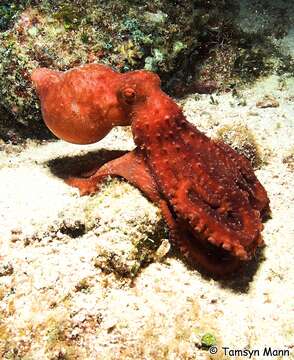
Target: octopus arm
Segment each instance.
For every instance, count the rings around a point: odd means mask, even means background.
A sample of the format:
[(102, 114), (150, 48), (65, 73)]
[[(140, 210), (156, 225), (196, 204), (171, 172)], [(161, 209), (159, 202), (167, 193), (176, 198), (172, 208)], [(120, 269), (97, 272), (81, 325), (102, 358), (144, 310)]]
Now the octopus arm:
[(232, 161), (238, 170), (239, 174), (239, 178), (237, 182), (238, 186), (248, 192), (251, 205), (260, 212), (262, 216), (266, 216), (270, 212), (269, 203), (269, 199), (266, 191), (255, 175), (249, 160), (244, 157), (244, 156), (239, 154), (226, 144), (220, 141), (216, 142), (216, 143)]
[(122, 177), (139, 189), (152, 201), (158, 204), (160, 200), (160, 196), (155, 182), (146, 164), (142, 154), (136, 149), (124, 155), (105, 164), (101, 167), (92, 175), (86, 178), (69, 177), (65, 182), (69, 185), (79, 188), (81, 195), (86, 195), (93, 194), (99, 190), (99, 185), (107, 176), (117, 176)]
[(200, 234), (198, 241), (195, 241), (195, 234), (191, 233), (191, 228), (188, 223), (176, 216), (166, 201), (162, 199), (159, 204), (161, 210), (168, 227), (170, 240), (179, 250), (189, 263), (193, 265), (197, 264), (202, 269), (211, 274), (218, 276), (224, 276), (230, 274), (240, 266), (240, 260), (226, 251), (222, 251), (218, 248), (217, 250), (212, 246), (200, 240)]
[[(242, 172), (236, 164), (239, 156), (233, 152), (229, 157), (226, 147), (219, 146), (199, 131), (185, 119), (183, 115), (178, 113), (174, 118), (164, 119), (155, 126), (143, 134), (136, 130), (136, 135), (141, 137), (141, 142), (145, 144), (147, 162), (159, 188), (164, 197), (171, 205), (174, 211), (190, 228), (196, 242), (207, 241), (217, 247), (221, 247), (241, 259), (245, 260), (251, 257), (256, 247), (262, 243), (261, 236), (262, 225), (259, 210), (262, 206), (257, 206), (258, 201), (252, 201), (258, 193), (254, 190), (262, 188), (252, 171), (245, 162), (246, 167), (241, 165)], [(244, 173), (247, 179), (253, 179), (245, 189), (238, 184), (245, 179)]]
[(142, 153), (137, 149), (121, 157), (107, 163), (101, 167), (92, 175), (85, 178), (67, 178), (66, 183), (72, 186), (79, 188), (81, 195), (92, 194), (98, 191), (99, 185), (107, 176), (118, 176), (122, 177), (139, 189), (152, 201), (158, 205), (169, 229), (169, 235), (170, 239), (191, 264), (197, 263), (201, 268), (210, 273), (221, 276), (230, 273), (239, 266), (239, 261), (236, 257), (226, 254), (222, 257), (219, 252), (216, 254), (208, 247), (202, 243), (193, 241), (194, 235), (185, 222), (176, 216), (166, 200), (163, 199), (159, 192), (156, 184), (145, 161)]

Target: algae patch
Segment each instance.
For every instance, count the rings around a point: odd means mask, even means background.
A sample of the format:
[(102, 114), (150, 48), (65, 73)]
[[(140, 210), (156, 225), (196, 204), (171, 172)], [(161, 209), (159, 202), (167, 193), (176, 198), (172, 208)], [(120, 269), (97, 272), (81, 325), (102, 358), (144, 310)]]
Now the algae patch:
[(224, 142), (229, 145), (234, 149), (240, 154), (244, 155), (251, 163), (254, 169), (259, 168), (263, 162), (263, 158), (261, 148), (258, 144), (253, 134), (246, 125), (239, 124), (232, 125), (226, 125), (218, 129), (217, 133), (217, 137)]

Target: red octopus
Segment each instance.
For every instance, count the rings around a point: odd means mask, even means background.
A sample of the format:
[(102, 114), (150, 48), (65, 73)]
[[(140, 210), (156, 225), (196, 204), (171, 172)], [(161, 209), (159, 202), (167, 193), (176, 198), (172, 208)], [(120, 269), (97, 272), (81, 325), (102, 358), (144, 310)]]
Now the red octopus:
[(88, 178), (69, 178), (66, 182), (79, 188), (81, 195), (98, 192), (98, 184), (108, 175), (121, 176), (140, 189), (148, 198), (159, 206), (169, 228), (171, 240), (191, 263), (196, 264), (212, 274), (221, 275), (232, 272), (239, 266), (242, 260), (249, 260), (262, 243), (261, 232), (263, 228), (262, 219), (269, 211), (269, 200), (265, 190), (256, 177), (249, 161), (224, 143), (211, 140), (190, 123), (186, 119), (178, 105), (160, 89), (160, 79), (156, 74), (146, 71), (137, 71), (121, 74), (103, 65), (90, 64), (64, 72), (55, 71), (43, 68), (35, 70), (31, 76), (40, 98), (43, 117), (48, 128), (58, 137), (72, 143), (87, 144), (96, 142), (104, 137), (116, 125), (131, 125), (136, 149), (104, 165)]

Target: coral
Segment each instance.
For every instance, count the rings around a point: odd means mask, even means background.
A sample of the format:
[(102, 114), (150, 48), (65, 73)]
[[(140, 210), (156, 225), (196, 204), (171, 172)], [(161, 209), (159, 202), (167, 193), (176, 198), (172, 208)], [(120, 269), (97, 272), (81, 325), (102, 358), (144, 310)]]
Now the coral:
[(272, 55), (272, 48), (268, 45), (267, 47), (257, 43), (247, 40), (245, 46), (243, 46), (237, 55), (234, 61), (233, 68), (234, 73), (238, 75), (242, 79), (249, 81), (254, 79), (260, 76), (265, 75), (270, 72), (271, 67), (269, 59)]
[(21, 1), (16, 3), (12, 2), (10, 3), (6, 2), (2, 4), (0, 4), (0, 31), (2, 31), (7, 30), (7, 29), (11, 23), (17, 16), (18, 12), (21, 8)]
[(263, 158), (260, 147), (257, 142), (254, 136), (248, 127), (241, 124), (236, 124), (232, 125), (225, 125), (218, 129), (217, 134), (217, 138), (223, 141), (230, 146), (240, 154), (245, 156), (251, 163), (252, 167), (255, 169), (259, 168), (263, 162)]
[(142, 68), (157, 72), (161, 77), (167, 90), (178, 97), (192, 91), (210, 92), (214, 89), (228, 89), (233, 84), (250, 81), (272, 70), (291, 72), (291, 60), (281, 56), (278, 51), (269, 41), (255, 39), (237, 30), (232, 20), (237, 10), (234, 0), (216, 0), (209, 2), (202, 0), (192, 2), (187, 0), (174, 3), (166, 0), (153, 2), (108, 1), (78, 0), (60, 0), (53, 3), (47, 0), (23, 0), (0, 5), (0, 18), (3, 24), (0, 30), (0, 107), (4, 107), (11, 117), (10, 128), (27, 137), (48, 137), (48, 133), (42, 125), (37, 100), (29, 79), (33, 69), (40, 66), (63, 70), (82, 64), (94, 62), (112, 66), (122, 72)]
[(232, 20), (237, 12), (237, 6), (233, 0), (208, 2), (203, 0), (193, 2), (186, 0), (175, 4), (166, 0), (159, 2), (136, 2), (111, 0), (106, 2), (89, 0), (59, 0), (53, 4), (47, 0), (22, 0), (0, 5), (0, 107), (6, 109), (10, 117), (11, 130), (15, 130), (24, 137), (49, 137), (40, 120), (40, 110), (29, 79), (31, 71), (36, 67), (41, 66), (63, 70), (85, 63), (100, 62), (118, 68), (121, 72), (142, 68), (157, 72), (162, 77), (166, 90), (177, 96), (182, 96), (191, 91), (203, 91), (203, 84), (215, 82), (219, 90), (228, 89), (234, 84), (250, 81), (273, 70), (292, 72), (294, 62), (288, 57), (283, 56), (267, 37), (257, 38), (238, 30)]
[(103, 65), (93, 64), (75, 68), (67, 72), (62, 72), (45, 69), (37, 69), (31, 76), (40, 97), (43, 116), (47, 126), (57, 136), (70, 142), (84, 144), (96, 142), (101, 139), (116, 125), (131, 125), (134, 139), (137, 148), (119, 158), (107, 163), (91, 174), (84, 174), (84, 178), (69, 178), (65, 182), (80, 189), (81, 194), (95, 193), (100, 182), (107, 176), (121, 176), (140, 189), (148, 198), (159, 206), (169, 228), (171, 239), (190, 261), (198, 264), (212, 273), (220, 274), (232, 271), (238, 264), (239, 260), (247, 260), (251, 258), (256, 248), (261, 244), (262, 216), (269, 211), (269, 201), (265, 190), (256, 177), (248, 160), (223, 143), (212, 141), (186, 120), (179, 106), (160, 89), (160, 80), (158, 76), (148, 71), (138, 71), (121, 74)]
[[(279, 37), (275, 32), (274, 27), (263, 32), (261, 30), (257, 33), (252, 34), (250, 30), (245, 30), (240, 27), (238, 16), (234, 16), (233, 10), (231, 14), (221, 20), (214, 28), (209, 31), (204, 30), (203, 37), (206, 41), (200, 44), (198, 51), (203, 60), (194, 65), (200, 81), (208, 81), (215, 80), (219, 85), (219, 89), (229, 91), (237, 85), (243, 86), (271, 73), (287, 73), (292, 77), (294, 70), (294, 59), (282, 49), (278, 44)], [(276, 19), (280, 24), (280, 16)], [(252, 27), (252, 21), (250, 21), (250, 27)], [(237, 10), (234, 14), (237, 15)]]
[(260, 108), (266, 108), (275, 107), (279, 107), (279, 103), (277, 99), (273, 96), (269, 95), (265, 95), (263, 98), (263, 99), (257, 101), (256, 106)]
[[(161, 2), (136, 2), (111, 0), (106, 2), (89, 0), (60, 0), (53, 3), (47, 0), (34, 1), (30, 0), (22, 1), (0, 6), (0, 17), (3, 24), (0, 33), (0, 106), (4, 107), (17, 122), (30, 128), (32, 137), (43, 136), (44, 128), (40, 128), (38, 121), (41, 117), (36, 98), (29, 79), (32, 69), (42, 66), (63, 70), (85, 63), (98, 62), (113, 66), (122, 71), (126, 71), (145, 67), (156, 71), (165, 76), (174, 71), (181, 59), (190, 56), (190, 52), (197, 46), (199, 29), (211, 20), (210, 9), (206, 1), (191, 2), (187, 0), (175, 5), (166, 0)], [(215, 0), (214, 20), (217, 13), (222, 14), (224, 7), (221, 0)]]

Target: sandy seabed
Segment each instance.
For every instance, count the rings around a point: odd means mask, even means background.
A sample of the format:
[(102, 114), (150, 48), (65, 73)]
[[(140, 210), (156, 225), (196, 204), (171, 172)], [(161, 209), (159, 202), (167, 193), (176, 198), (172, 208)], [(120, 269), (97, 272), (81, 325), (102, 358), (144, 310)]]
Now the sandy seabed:
[[(217, 95), (193, 95), (180, 102), (188, 119), (210, 136), (215, 136), (222, 127), (244, 125), (253, 133), (260, 150), (262, 165), (255, 172), (268, 192), (271, 203), (272, 217), (264, 224), (263, 237), (266, 245), (252, 261), (229, 279), (221, 281), (212, 279), (189, 267), (176, 252), (170, 251), (160, 211), (137, 190), (123, 180), (115, 179), (107, 181), (95, 197), (80, 197), (77, 190), (65, 185), (62, 175), (98, 158), (109, 158), (114, 151), (128, 151), (134, 147), (130, 130), (116, 129), (101, 142), (88, 146), (76, 146), (60, 141), (39, 143), (29, 140), (25, 146), (3, 144), (0, 158), (0, 357), (4, 359), (238, 359), (250, 358), (243, 352), (250, 349), (252, 359), (267, 359), (264, 349), (270, 347), (276, 359), (294, 358), (293, 244), (294, 238), (293, 184), (294, 180), (294, 82), (290, 79), (282, 83), (278, 77), (271, 77), (258, 82), (252, 89), (241, 91), (238, 97), (229, 94)], [(201, 345), (201, 337), (208, 333), (215, 337), (218, 350), (214, 356)], [(268, 94), (280, 103), (278, 107), (259, 108), (255, 104)], [(147, 246), (148, 250), (142, 250), (139, 246)]]

